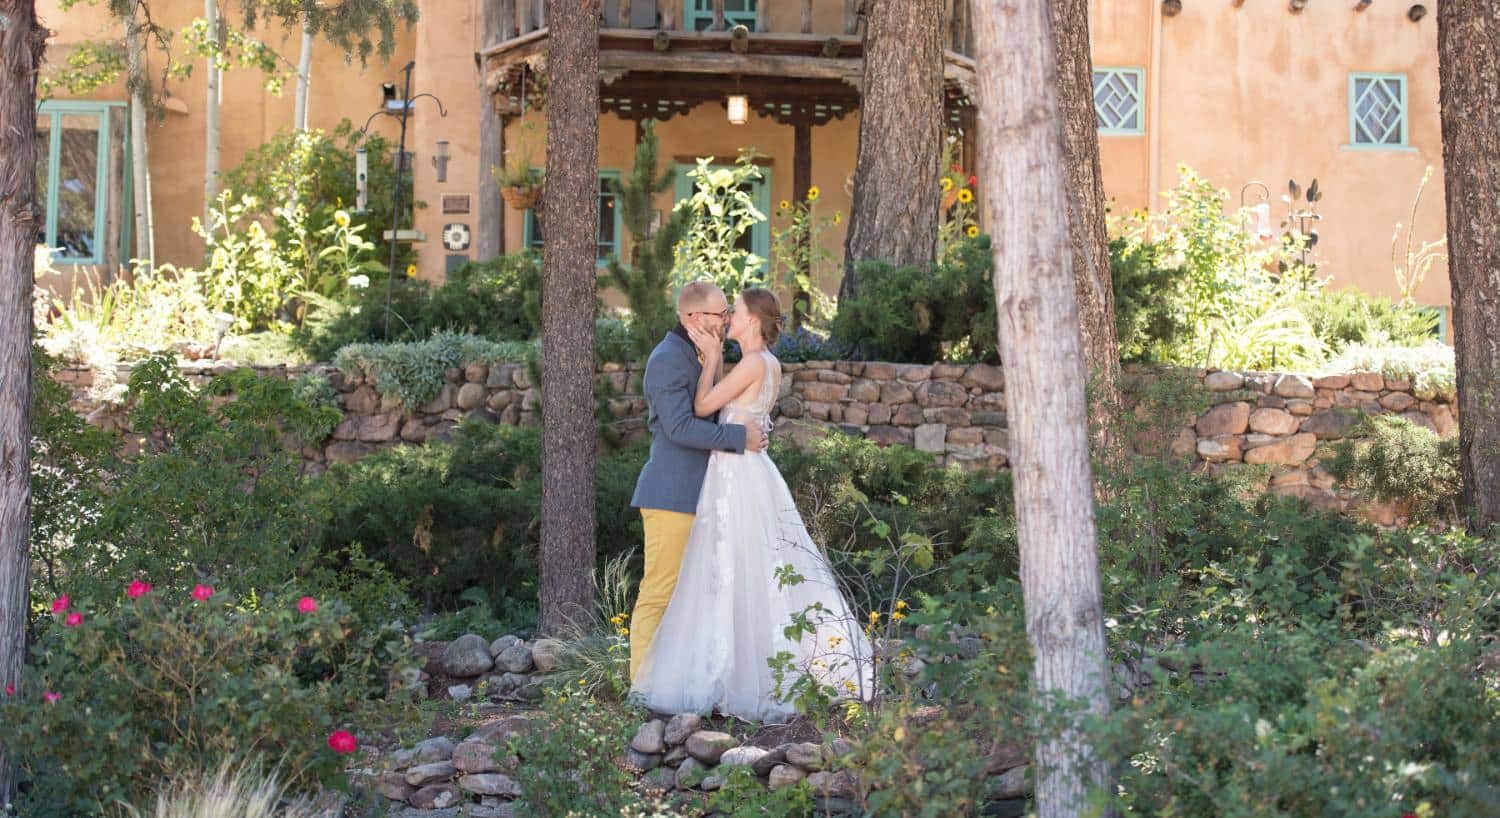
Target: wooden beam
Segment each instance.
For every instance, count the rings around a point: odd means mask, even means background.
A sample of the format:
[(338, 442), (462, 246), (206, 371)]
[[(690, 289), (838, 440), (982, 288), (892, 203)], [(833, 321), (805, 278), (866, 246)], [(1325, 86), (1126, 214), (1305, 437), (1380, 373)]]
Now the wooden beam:
[(802, 78), (843, 80), (858, 77), (861, 67), (856, 61), (805, 56), (672, 51), (668, 53), (607, 51), (600, 54), (600, 70), (622, 69), (629, 71), (648, 71), (713, 74), (731, 74), (798, 77)]

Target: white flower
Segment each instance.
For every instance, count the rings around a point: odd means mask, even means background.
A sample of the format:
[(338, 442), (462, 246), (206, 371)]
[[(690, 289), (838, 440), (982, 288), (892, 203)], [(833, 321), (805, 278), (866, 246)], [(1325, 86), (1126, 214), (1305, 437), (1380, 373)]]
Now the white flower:
[(362, 289), (369, 286), (369, 277), (363, 274), (351, 276), (348, 280), (348, 286), (357, 289)]

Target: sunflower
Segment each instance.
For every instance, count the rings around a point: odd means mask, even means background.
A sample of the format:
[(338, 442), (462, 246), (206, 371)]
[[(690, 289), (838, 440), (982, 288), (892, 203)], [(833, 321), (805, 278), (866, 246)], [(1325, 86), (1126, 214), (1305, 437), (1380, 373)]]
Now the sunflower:
[(334, 215), (334, 222), (341, 228), (347, 228), (350, 224), (351, 220), (349, 214), (342, 210), (337, 210)]
[(406, 273), (407, 277), (415, 277), (417, 273), (417, 266), (414, 264), (409, 264), (406, 269)]
[(959, 191), (958, 198), (959, 202), (964, 203), (968, 203), (973, 201), (973, 192), (966, 188)]
[(781, 200), (779, 203), (779, 208), (782, 210), (788, 210), (792, 207), (788, 200)]
[(943, 191), (947, 192), (951, 190), (954, 184), (951, 178), (947, 177), (943, 177), (940, 182)]
[(979, 228), (975, 225), (970, 225), (966, 230), (966, 235), (970, 238), (975, 238), (979, 236), (980, 232)]
[(821, 193), (817, 186), (811, 186), (807, 192), (806, 197), (808, 202), (816, 201)]

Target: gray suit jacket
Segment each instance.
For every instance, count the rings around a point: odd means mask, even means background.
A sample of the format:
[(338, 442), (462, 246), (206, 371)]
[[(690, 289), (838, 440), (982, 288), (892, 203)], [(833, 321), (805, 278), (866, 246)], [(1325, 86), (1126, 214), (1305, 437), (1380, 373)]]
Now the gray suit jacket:
[(668, 333), (649, 355), (644, 376), (644, 390), (649, 409), (648, 429), (652, 437), (650, 456), (639, 476), (631, 505), (636, 508), (669, 510), (691, 514), (695, 512), (710, 453), (714, 450), (744, 452), (745, 428), (741, 425), (723, 425), (694, 416), (693, 405), (698, 379), (702, 370), (694, 345), (682, 335), (674, 331)]

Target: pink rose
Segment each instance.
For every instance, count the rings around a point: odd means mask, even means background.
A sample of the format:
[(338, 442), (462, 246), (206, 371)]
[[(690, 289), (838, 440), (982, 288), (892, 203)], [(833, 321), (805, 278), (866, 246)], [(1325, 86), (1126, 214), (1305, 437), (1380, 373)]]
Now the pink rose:
[(82, 614), (77, 612), (71, 612), (66, 618), (64, 623), (66, 627), (77, 627), (82, 624), (83, 618)]
[(70, 605), (70, 598), (65, 594), (56, 599), (52, 604), (52, 610), (54, 614), (67, 610)]
[(316, 612), (318, 608), (318, 603), (313, 597), (305, 596), (298, 601), (298, 612), (306, 614)]
[(14, 696), (16, 690), (14, 685), (7, 685), (4, 691), (6, 696)]
[(127, 596), (132, 599), (138, 598), (152, 591), (154, 587), (149, 583), (138, 580), (131, 582), (127, 589)]
[(357, 748), (357, 741), (355, 737), (346, 731), (339, 730), (332, 733), (328, 739), (328, 746), (336, 753), (343, 754), (347, 754), (355, 752)]
[(61, 699), (61, 695), (51, 691), (45, 691), (43, 697), (45, 702), (49, 703), (55, 703)]
[(196, 600), (205, 601), (212, 597), (214, 593), (214, 589), (210, 586), (202, 584), (197, 584), (192, 591), (192, 595)]

